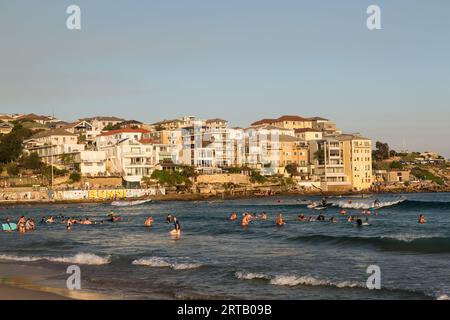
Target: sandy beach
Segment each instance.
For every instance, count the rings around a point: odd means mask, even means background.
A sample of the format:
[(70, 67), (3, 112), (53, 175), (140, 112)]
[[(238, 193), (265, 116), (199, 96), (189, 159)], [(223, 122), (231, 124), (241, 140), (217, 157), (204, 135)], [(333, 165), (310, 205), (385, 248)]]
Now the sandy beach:
[(39, 291), (15, 287), (0, 284), (0, 300), (65, 300), (70, 299), (56, 294)]

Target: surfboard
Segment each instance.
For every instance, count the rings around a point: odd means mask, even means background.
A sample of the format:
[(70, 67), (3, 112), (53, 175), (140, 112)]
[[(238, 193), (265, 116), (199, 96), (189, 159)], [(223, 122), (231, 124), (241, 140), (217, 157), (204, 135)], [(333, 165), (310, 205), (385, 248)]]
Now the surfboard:
[(2, 224), (2, 227), (3, 231), (13, 231), (17, 230), (17, 224), (15, 223), (8, 223), (10, 224), (4, 223), (6, 224)]

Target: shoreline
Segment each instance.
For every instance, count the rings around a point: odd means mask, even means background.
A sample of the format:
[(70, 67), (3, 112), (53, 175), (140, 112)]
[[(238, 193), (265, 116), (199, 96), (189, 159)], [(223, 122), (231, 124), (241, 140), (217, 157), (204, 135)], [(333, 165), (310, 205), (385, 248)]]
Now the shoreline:
[(0, 284), (0, 300), (70, 300), (72, 299), (57, 294), (39, 290), (28, 289), (16, 286), (7, 285), (3, 284)]
[[(450, 192), (450, 190), (405, 190), (400, 189), (396, 190), (390, 190), (375, 192), (366, 191), (360, 192), (298, 192), (292, 191), (276, 192), (270, 195), (264, 194), (254, 194), (250, 193), (246, 194), (195, 194), (191, 193), (158, 195), (144, 198), (135, 198), (123, 199), (120, 201), (148, 200), (165, 202), (168, 201), (184, 201), (189, 202), (202, 201), (225, 200), (252, 199), (259, 198), (283, 196), (305, 196), (307, 197), (312, 196), (335, 197), (340, 196), (344, 197), (349, 196), (367, 196), (389, 194), (403, 194), (445, 193)], [(115, 200), (111, 199), (97, 200), (79, 199), (81, 200), (0, 200), (0, 207), (6, 207), (12, 205), (50, 205), (73, 204), (107, 204)]]

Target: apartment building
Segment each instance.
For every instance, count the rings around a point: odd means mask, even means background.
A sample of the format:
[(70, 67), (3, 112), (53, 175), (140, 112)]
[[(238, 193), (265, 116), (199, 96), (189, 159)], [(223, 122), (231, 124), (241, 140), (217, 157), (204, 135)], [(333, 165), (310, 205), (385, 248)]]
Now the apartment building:
[(303, 141), (320, 140), (323, 138), (323, 133), (322, 131), (318, 129), (308, 128), (305, 128), (301, 129), (295, 129), (294, 131), (295, 137), (299, 140)]
[(36, 152), (45, 164), (64, 165), (62, 158), (66, 155), (73, 155), (85, 149), (85, 144), (78, 144), (78, 136), (63, 129), (53, 129), (55, 130), (42, 131), (32, 136), (31, 138), (24, 141), (24, 150), (29, 153)]
[(344, 162), (344, 171), (352, 185), (353, 190), (362, 190), (369, 189), (372, 183), (372, 144), (371, 140), (357, 135), (347, 134), (337, 135), (335, 138), (342, 142)]
[(311, 167), (311, 172), (314, 177), (313, 180), (320, 181), (321, 189), (325, 191), (346, 191), (352, 189), (352, 184), (345, 172), (344, 153), (343, 141), (341, 141), (334, 137), (326, 137), (321, 140), (314, 140), (309, 142), (310, 149), (309, 152)]

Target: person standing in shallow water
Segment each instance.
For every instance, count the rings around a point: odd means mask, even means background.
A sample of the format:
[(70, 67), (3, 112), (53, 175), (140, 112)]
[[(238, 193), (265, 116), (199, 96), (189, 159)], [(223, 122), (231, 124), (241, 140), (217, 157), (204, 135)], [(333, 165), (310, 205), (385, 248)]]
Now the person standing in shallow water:
[(425, 216), (422, 214), (420, 214), (418, 219), (418, 223), (421, 224), (422, 224), (426, 223)]
[(170, 224), (172, 220), (171, 214), (170, 213), (168, 214), (166, 219), (168, 224)]
[(277, 226), (283, 226), (285, 223), (282, 216), (282, 215), (281, 211), (280, 213), (278, 213), (277, 221), (276, 222)]

